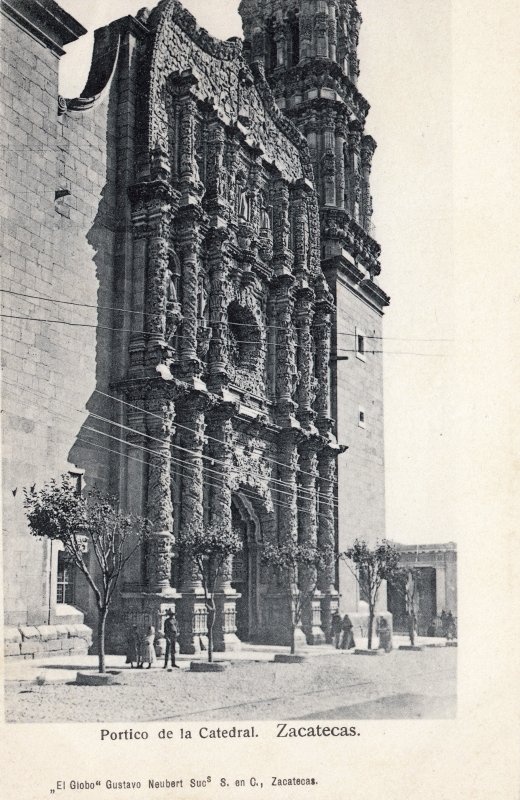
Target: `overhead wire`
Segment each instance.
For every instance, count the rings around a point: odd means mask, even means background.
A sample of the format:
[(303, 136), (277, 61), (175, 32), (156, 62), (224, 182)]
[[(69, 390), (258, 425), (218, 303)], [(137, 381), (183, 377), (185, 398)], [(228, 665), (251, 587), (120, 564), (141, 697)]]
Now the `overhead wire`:
[[(163, 312), (157, 312), (139, 311), (132, 309), (114, 306), (106, 306), (94, 304), (80, 303), (80, 302), (47, 297), (40, 295), (35, 295), (3, 288), (0, 288), (0, 293), (21, 297), (25, 299), (41, 300), (45, 302), (68, 305), (99, 310), (112, 311), (146, 317), (154, 317), (161, 316)], [(439, 342), (448, 342), (453, 340), (447, 339), (408, 337), (391, 337), (365, 334), (365, 339), (404, 341)], [(336, 330), (336, 334), (342, 336), (355, 337), (357, 332), (352, 332)], [(271, 324), (267, 324), (263, 327), (270, 329), (286, 331), (286, 327)], [(128, 330), (120, 328), (113, 328), (113, 330), (121, 330), (122, 332), (145, 333), (150, 333), (146, 331)], [(237, 323), (242, 327), (250, 327), (257, 328), (258, 326), (253, 323), (241, 323)], [(323, 327), (327, 323), (313, 323), (312, 328)], [(291, 329), (298, 332), (307, 330), (308, 329), (295, 326)], [(256, 343), (258, 342), (240, 341), (239, 339), (238, 343)]]
[[(158, 419), (163, 419), (160, 415), (143, 408), (110, 394), (94, 388), (94, 392), (112, 400), (115, 400), (121, 404), (149, 415)], [(262, 459), (278, 466), (284, 467), (288, 466), (286, 464), (268, 456), (262, 456)], [(193, 433), (193, 429), (175, 420), (174, 424), (175, 426)], [(226, 443), (222, 440), (207, 434), (204, 437), (219, 444), (225, 445)], [(314, 477), (312, 473), (307, 472), (303, 470), (299, 470), (300, 473), (307, 476)]]
[[(181, 466), (189, 468), (193, 466), (169, 453), (165, 454), (159, 453), (155, 450), (112, 435), (93, 427), (83, 424), (84, 429), (100, 435), (123, 443), (130, 447), (136, 448), (155, 456), (165, 456)], [(337, 508), (337, 502), (323, 493), (318, 491), (313, 492), (305, 487), (298, 486), (294, 487), (291, 483), (278, 479), (273, 476), (268, 479), (269, 484), (273, 483), (288, 487), (300, 494), (300, 499), (305, 501), (316, 497), (319, 502), (329, 504)], [(241, 477), (247, 477), (249, 473), (205, 454), (194, 451), (171, 442), (169, 447), (173, 448), (206, 461), (210, 461), (212, 465), (217, 464), (221, 465), (225, 470), (233, 472)], [(81, 414), (85, 413), (103, 423), (116, 426), (145, 438), (153, 440), (163, 444), (162, 440), (113, 420), (102, 416), (90, 411), (79, 410), (70, 405), (71, 410)], [(280, 495), (293, 496), (294, 491), (287, 492), (274, 486), (270, 489)], [(207, 473), (215, 475), (218, 479), (222, 479), (222, 473), (203, 465)], [(45, 396), (29, 388), (28, 391), (42, 396)], [(65, 419), (73, 421), (72, 417), (61, 415)], [(187, 429), (194, 433), (193, 429)], [(307, 493), (307, 497), (301, 493)]]
[[(183, 471), (192, 469), (195, 473), (197, 469), (195, 465), (177, 459), (169, 454), (163, 454), (119, 437), (111, 435), (90, 426), (83, 425), (84, 429), (121, 443), (132, 448), (177, 462), (177, 465), (182, 467)], [(206, 474), (204, 480), (205, 485), (220, 490), (226, 487), (223, 475), (209, 469), (203, 465), (202, 469)], [(270, 503), (275, 507), (298, 511), (304, 514), (314, 514), (318, 517), (329, 518), (315, 508), (303, 508), (297, 504), (291, 505), (272, 498)], [(159, 468), (158, 466), (134, 457), (120, 451), (97, 444), (79, 436), (74, 437), (91, 446), (106, 450), (120, 457), (129, 458), (151, 468)], [(258, 494), (246, 487), (240, 486), (240, 493), (252, 500), (259, 500)], [(170, 472), (182, 478), (184, 473), (174, 469), (170, 467)], [(212, 471), (216, 477), (210, 475), (211, 481), (206, 475)], [(271, 492), (283, 493), (279, 490), (271, 488)], [(215, 479), (222, 482), (214, 484)], [(330, 507), (334, 505), (329, 502)], [(299, 498), (303, 500), (308, 498)]]
[[(68, 321), (29, 316), (15, 315), (0, 313), (0, 318), (14, 319), (41, 322), (52, 324), (60, 324), (72, 327), (81, 327), (94, 329), (107, 330), (125, 333), (149, 335), (150, 331), (135, 330), (109, 326), (99, 324), (77, 323)], [(364, 354), (406, 355), (420, 356), (425, 357), (445, 357), (445, 354), (440, 353), (395, 352), (383, 350), (365, 350)], [(350, 353), (359, 352), (356, 348), (336, 348), (335, 352)], [(237, 344), (260, 344), (255, 340), (236, 340)], [(286, 347), (286, 345), (275, 342), (266, 342), (267, 346), (281, 347)], [(291, 347), (306, 349), (303, 345), (296, 343), (292, 343)], [(176, 337), (183, 339), (190, 338), (179, 334), (175, 334)]]

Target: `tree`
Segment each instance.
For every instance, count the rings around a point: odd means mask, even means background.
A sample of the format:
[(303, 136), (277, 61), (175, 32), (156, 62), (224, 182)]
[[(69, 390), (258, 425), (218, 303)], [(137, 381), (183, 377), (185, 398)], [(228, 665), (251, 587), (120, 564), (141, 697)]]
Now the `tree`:
[(295, 654), (296, 648), (296, 631), (302, 620), (302, 614), (306, 604), (314, 595), (316, 589), (319, 573), (329, 564), (333, 557), (332, 548), (319, 548), (312, 544), (301, 544), (291, 539), (282, 544), (268, 542), (264, 543), (262, 555), (262, 563), (274, 570), (282, 584), (289, 589), (287, 594), (291, 624), (291, 642), (290, 649), (291, 655)]
[(179, 537), (179, 543), (184, 558), (192, 559), (197, 566), (203, 588), (207, 613), (208, 643), (208, 663), (213, 661), (213, 630), (216, 617), (215, 595), (218, 582), (225, 565), (231, 557), (239, 553), (243, 546), (240, 534), (228, 526), (217, 523), (213, 523), (206, 528), (202, 526), (188, 526)]
[[(372, 648), (373, 623), (375, 614), (375, 609), (380, 588), (383, 581), (391, 578), (397, 571), (399, 564), (399, 555), (393, 544), (384, 539), (376, 544), (374, 548), (370, 548), (366, 541), (357, 538), (351, 548), (339, 554), (339, 558), (345, 562), (358, 582), (362, 593), (366, 596), (369, 609), (368, 650)], [(350, 566), (349, 561), (354, 565), (354, 570)]]
[(411, 645), (415, 646), (415, 638), (417, 623), (417, 603), (418, 599), (419, 569), (412, 566), (405, 566), (397, 569), (392, 577), (392, 585), (405, 600), (405, 609), (408, 633)]
[[(37, 537), (60, 541), (68, 558), (83, 574), (95, 596), (98, 614), (98, 640), (99, 672), (105, 674), (105, 635), (107, 615), (120, 577), (126, 565), (135, 555), (150, 532), (150, 526), (148, 521), (134, 515), (125, 513), (118, 509), (116, 500), (95, 490), (82, 494), (77, 489), (68, 475), (63, 475), (60, 482), (53, 480), (37, 491), (35, 486), (24, 490), (24, 504), (31, 534)], [(93, 554), (93, 559), (88, 557), (86, 553)]]

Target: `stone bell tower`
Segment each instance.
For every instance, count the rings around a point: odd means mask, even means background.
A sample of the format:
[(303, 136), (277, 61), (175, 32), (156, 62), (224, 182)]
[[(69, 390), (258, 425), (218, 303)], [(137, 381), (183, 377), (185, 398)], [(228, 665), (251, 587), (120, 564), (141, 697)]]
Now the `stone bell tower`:
[[(359, 63), (357, 54), (361, 17), (355, 0), (241, 0), (246, 56), (264, 69), (278, 105), (308, 140), (320, 210), (322, 266), (335, 299), (331, 365), (332, 412), (337, 440), (349, 448), (338, 460), (338, 550), (345, 550), (357, 536), (372, 542), (385, 536), (383, 410), (382, 315), (390, 300), (378, 284), (380, 247), (375, 239), (370, 188), (371, 163), (377, 142), (364, 130), (369, 104), (358, 89)], [(340, 564), (338, 579), (342, 611), (363, 617), (365, 610), (356, 584), (347, 568)], [(386, 597), (381, 597), (381, 608), (386, 608)]]

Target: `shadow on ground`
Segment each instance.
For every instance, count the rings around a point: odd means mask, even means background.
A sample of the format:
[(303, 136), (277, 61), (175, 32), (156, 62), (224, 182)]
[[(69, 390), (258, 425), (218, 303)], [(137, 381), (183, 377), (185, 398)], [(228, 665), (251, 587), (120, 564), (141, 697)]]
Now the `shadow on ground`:
[(434, 719), (448, 719), (456, 717), (456, 697), (452, 695), (444, 697), (435, 697), (418, 694), (397, 694), (368, 701), (321, 711), (317, 713), (306, 715), (303, 719)]

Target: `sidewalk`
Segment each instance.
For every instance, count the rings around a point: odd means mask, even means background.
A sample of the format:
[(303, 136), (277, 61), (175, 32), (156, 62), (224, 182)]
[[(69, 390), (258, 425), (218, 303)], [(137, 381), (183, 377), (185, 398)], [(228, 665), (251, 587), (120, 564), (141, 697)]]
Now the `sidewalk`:
[[(66, 683), (75, 681), (77, 671), (96, 671), (98, 666), (98, 658), (95, 654), (83, 656), (66, 656), (35, 660), (4, 659), (4, 681), (9, 682), (25, 682)], [(236, 663), (251, 662), (272, 662), (276, 653), (285, 653), (289, 652), (288, 647), (243, 643), (241, 650), (224, 653), (215, 653), (212, 660)], [(343, 657), (352, 656), (353, 651), (337, 650), (331, 645), (301, 646), (297, 652), (308, 657), (329, 656)], [(128, 670), (135, 674), (146, 674), (147, 670), (130, 670), (123, 655), (106, 655), (106, 669)], [(181, 670), (188, 670), (192, 661), (206, 661), (208, 655), (204, 652), (196, 655), (177, 654), (176, 660)], [(444, 638), (436, 638), (418, 637), (415, 643), (429, 647), (444, 647), (446, 642)], [(393, 640), (394, 649), (409, 644), (408, 636), (394, 635)], [(366, 649), (368, 640), (357, 637), (356, 644), (359, 649)], [(151, 670), (162, 669), (162, 659), (158, 659)]]

